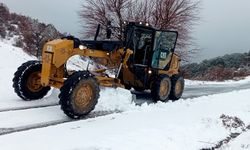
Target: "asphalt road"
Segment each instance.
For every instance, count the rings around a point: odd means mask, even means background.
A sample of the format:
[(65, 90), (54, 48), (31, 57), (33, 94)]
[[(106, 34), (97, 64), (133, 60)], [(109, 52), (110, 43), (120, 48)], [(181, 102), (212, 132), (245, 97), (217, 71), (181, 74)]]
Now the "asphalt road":
[[(209, 95), (217, 94), (221, 93), (225, 93), (237, 90), (250, 89), (250, 81), (246, 83), (241, 83), (223, 84), (209, 84), (193, 85), (189, 85), (185, 86), (185, 87), (182, 98), (185, 99), (192, 98)], [(135, 103), (139, 105), (146, 102), (149, 103), (153, 103), (153, 101), (150, 94), (150, 91), (146, 91), (142, 93), (134, 91), (132, 91), (133, 95), (134, 93), (136, 97)]]

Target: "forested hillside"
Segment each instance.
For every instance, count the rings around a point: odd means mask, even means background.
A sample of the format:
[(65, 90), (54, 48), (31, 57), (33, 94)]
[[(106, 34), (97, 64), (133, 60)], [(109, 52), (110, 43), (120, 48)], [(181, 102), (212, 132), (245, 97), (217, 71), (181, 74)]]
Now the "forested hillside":
[(224, 56), (211, 59), (202, 61), (201, 63), (193, 63), (185, 65), (182, 68), (185, 78), (190, 79), (203, 80), (216, 81), (221, 81), (231, 79), (235, 79), (243, 77), (250, 75), (250, 51), (247, 53), (237, 53), (225, 55)]
[(0, 3), (0, 39), (12, 39), (13, 41), (13, 45), (22, 48), (28, 53), (35, 56), (40, 56), (43, 45), (48, 40), (57, 38), (61, 36), (61, 33), (51, 24), (47, 24), (39, 22), (37, 19), (33, 19), (29, 17), (14, 13), (11, 13), (6, 5), (2, 3)]

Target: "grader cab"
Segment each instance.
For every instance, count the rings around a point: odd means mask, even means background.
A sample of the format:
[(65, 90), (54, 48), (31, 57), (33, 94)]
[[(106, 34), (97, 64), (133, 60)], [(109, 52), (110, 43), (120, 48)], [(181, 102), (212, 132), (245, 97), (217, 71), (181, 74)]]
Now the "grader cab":
[[(177, 100), (181, 97), (184, 87), (184, 80), (179, 71), (180, 63), (180, 58), (174, 52), (178, 34), (176, 31), (158, 30), (151, 27), (134, 23), (130, 23), (126, 25), (124, 36), (124, 41), (97, 41), (96, 38), (92, 41), (82, 40), (72, 37), (67, 37), (51, 41), (44, 45), (42, 56), (42, 62), (38, 61), (29, 61), (21, 65), (16, 72), (13, 79), (13, 86), (18, 96), (27, 101), (41, 99), (47, 94), (51, 87), (60, 89), (59, 100), (61, 108), (67, 116), (76, 119), (82, 118), (88, 114), (94, 109), (99, 97), (100, 86), (111, 87), (133, 88), (137, 91), (151, 90), (152, 99), (162, 101)], [(74, 55), (78, 55), (88, 57), (98, 64), (105, 66), (105, 69), (98, 69), (89, 71), (86, 67), (84, 71), (76, 71), (70, 74), (65, 67), (68, 59)], [(114, 77), (109, 76), (104, 72), (108, 69), (112, 69), (116, 70)]]

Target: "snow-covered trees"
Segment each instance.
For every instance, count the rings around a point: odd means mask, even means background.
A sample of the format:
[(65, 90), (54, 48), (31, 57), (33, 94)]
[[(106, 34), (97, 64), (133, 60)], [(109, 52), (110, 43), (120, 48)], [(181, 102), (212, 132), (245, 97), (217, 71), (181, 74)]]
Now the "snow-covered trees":
[(217, 80), (221, 81), (229, 79), (233, 79), (236, 77), (243, 77), (249, 75), (250, 75), (250, 53), (234, 53), (236, 54), (224, 55), (224, 56), (202, 61), (200, 64), (194, 63), (183, 66), (182, 69), (186, 78), (192, 79), (205, 80)]
[(5, 38), (7, 33), (6, 31), (6, 27), (4, 23), (9, 20), (9, 9), (2, 3), (0, 3), (0, 37)]
[(49, 24), (45, 24), (40, 22), (36, 19), (32, 19), (32, 18), (14, 13), (10, 13), (8, 8), (7, 7), (7, 6), (2, 3), (0, 3), (0, 38), (14, 38), (15, 43), (13, 43), (14, 45), (22, 48), (27, 52), (30, 54), (38, 57), (41, 56), (41, 51), (43, 46), (46, 41), (53, 39), (58, 38), (62, 35), (53, 25)]
[[(28, 21), (28, 25), (22, 27), (25, 27), (21, 31), (24, 37), (24, 40), (26, 44), (24, 47), (26, 50), (30, 52), (34, 55), (38, 57), (41, 56), (41, 51), (45, 42), (52, 39), (59, 38), (61, 35), (56, 29), (53, 25), (49, 24), (47, 25), (43, 23), (40, 23), (37, 19), (33, 19), (29, 18)], [(26, 28), (28, 29), (25, 29)]]

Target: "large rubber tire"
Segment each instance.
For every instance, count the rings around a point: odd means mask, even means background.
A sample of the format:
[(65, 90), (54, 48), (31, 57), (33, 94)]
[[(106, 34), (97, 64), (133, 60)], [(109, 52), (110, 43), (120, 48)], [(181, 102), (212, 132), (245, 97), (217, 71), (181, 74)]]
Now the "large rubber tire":
[(160, 75), (157, 79), (156, 77), (152, 84), (151, 91), (151, 95), (153, 100), (157, 101), (159, 100), (163, 102), (167, 102), (169, 100), (169, 96), (171, 88), (171, 81), (169, 77), (170, 76), (164, 75)]
[(131, 86), (126, 84), (124, 84), (125, 89), (130, 90), (131, 90)]
[(75, 72), (71, 75), (68, 78), (64, 83), (65, 84), (61, 87), (59, 96), (61, 108), (65, 114), (69, 117), (73, 119), (79, 119), (84, 117), (92, 111), (97, 103), (98, 102), (100, 90), (98, 82), (95, 78), (90, 72), (86, 71), (77, 71), (79, 72)]
[(172, 85), (171, 91), (169, 97), (172, 100), (179, 100), (181, 97), (183, 93), (184, 89), (184, 78), (180, 75), (174, 75), (171, 77)]
[(146, 90), (144, 88), (138, 87), (133, 87), (135, 91), (140, 92), (144, 92)]
[[(40, 75), (42, 67), (41, 63), (38, 61), (29, 61), (27, 62), (22, 64), (17, 70), (14, 75), (13, 82), (13, 87), (17, 95), (24, 100), (27, 101), (35, 100), (43, 98), (48, 92), (50, 89), (50, 87), (44, 87), (41, 85), (37, 84), (38, 80), (40, 80)], [(35, 80), (37, 81), (36, 83), (32, 82), (31, 81), (31, 80)]]

